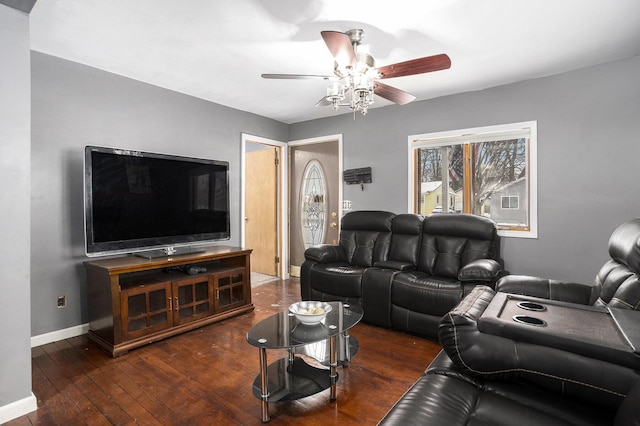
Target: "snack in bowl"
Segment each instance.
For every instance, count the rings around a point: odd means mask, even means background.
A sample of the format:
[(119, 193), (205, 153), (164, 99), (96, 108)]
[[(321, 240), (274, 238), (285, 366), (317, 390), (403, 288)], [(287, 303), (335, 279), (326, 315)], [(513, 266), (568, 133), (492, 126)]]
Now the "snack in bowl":
[(328, 303), (316, 301), (302, 301), (290, 305), (289, 310), (292, 314), (294, 314), (299, 321), (304, 324), (316, 324), (322, 321), (331, 310), (331, 306)]
[(308, 309), (299, 311), (300, 314), (311, 315), (322, 314), (326, 311), (323, 308), (319, 307), (315, 307)]

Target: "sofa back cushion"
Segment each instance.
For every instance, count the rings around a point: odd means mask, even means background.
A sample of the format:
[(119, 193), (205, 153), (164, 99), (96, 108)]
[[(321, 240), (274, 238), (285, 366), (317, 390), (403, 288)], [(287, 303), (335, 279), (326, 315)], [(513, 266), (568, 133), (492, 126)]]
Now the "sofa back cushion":
[(457, 278), (461, 268), (473, 261), (479, 259), (492, 259), (496, 258), (498, 240), (496, 224), (490, 219), (480, 216), (465, 214), (455, 214), (438, 214), (427, 217), (423, 222), (423, 231), (418, 269), (431, 275), (452, 278)]
[(600, 270), (596, 277), (596, 283), (600, 288), (600, 296), (594, 305), (639, 310), (640, 304), (640, 218), (623, 223), (613, 232), (609, 240), (609, 254), (611, 258)]
[(387, 261), (391, 237), (391, 228), (393, 213), (382, 211), (355, 211), (346, 214), (342, 220), (339, 245), (343, 248), (347, 261), (350, 265), (362, 267), (371, 267), (376, 261)]
[(392, 228), (391, 243), (388, 258), (388, 260), (392, 261), (408, 263), (416, 266), (418, 262), (422, 233), (423, 221), (423, 217), (416, 214), (397, 214), (392, 221)]

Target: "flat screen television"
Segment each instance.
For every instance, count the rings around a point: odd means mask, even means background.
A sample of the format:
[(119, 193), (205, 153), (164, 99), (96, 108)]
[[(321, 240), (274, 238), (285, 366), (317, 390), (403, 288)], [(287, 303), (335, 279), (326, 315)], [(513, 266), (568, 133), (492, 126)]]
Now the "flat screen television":
[(200, 251), (204, 243), (230, 239), (229, 184), (229, 163), (225, 161), (186, 157), (121, 149), (87, 146), (85, 150), (84, 184), (85, 196), (85, 246), (87, 256), (133, 253), (148, 258)]

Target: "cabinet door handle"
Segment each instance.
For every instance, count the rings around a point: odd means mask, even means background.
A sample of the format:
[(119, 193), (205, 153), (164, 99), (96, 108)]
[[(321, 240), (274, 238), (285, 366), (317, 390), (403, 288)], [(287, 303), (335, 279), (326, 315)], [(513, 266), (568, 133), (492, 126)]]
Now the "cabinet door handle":
[(174, 305), (175, 305), (174, 307), (175, 311), (178, 311), (178, 307), (179, 305), (178, 301), (178, 297), (175, 297), (175, 301)]
[(169, 311), (173, 310), (173, 306), (172, 299), (171, 297), (168, 298), (169, 304)]

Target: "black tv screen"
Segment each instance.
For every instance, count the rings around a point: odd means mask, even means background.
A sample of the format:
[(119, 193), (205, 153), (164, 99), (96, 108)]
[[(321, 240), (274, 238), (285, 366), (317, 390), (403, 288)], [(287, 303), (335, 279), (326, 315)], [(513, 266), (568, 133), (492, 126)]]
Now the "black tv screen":
[(228, 185), (229, 163), (223, 161), (91, 146), (86, 146), (85, 151), (85, 220), (86, 252), (87, 256), (135, 252), (153, 249), (162, 253), (173, 254), (177, 248), (230, 238), (229, 190)]

